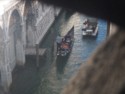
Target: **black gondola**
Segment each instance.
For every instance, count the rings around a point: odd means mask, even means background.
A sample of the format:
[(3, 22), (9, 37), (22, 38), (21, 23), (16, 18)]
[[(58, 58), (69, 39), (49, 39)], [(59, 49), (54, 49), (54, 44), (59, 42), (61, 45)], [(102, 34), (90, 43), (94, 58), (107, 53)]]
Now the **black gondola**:
[(57, 42), (57, 56), (66, 56), (70, 53), (73, 46), (74, 38), (74, 25), (67, 33), (66, 35), (62, 37), (60, 35), (60, 40), (58, 37), (57, 40), (58, 41), (60, 42)]

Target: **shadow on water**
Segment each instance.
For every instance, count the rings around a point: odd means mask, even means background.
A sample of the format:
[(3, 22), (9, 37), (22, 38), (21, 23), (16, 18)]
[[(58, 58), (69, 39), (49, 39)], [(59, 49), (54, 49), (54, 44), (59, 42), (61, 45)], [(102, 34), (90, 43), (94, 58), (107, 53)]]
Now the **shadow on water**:
[(57, 75), (60, 74), (60, 75), (64, 73), (64, 70), (68, 60), (69, 56), (68, 54), (67, 56), (61, 57), (63, 56), (58, 56), (56, 60), (56, 69)]
[(26, 66), (20, 67), (22, 66), (16, 66), (16, 67), (13, 72), (12, 74), (13, 76), (12, 75), (13, 79), (12, 78), (13, 82), (10, 88), (10, 94), (33, 94), (37, 89), (40, 84), (41, 80), (40, 74), (43, 75), (45, 74), (39, 71), (42, 71), (44, 67), (42, 66), (45, 66), (45, 61), (41, 58), (39, 59), (42, 59), (42, 62), (40, 62), (40, 70), (38, 71), (36, 67), (36, 58), (32, 56), (28, 56), (27, 58), (26, 56), (27, 62), (25, 65)]
[(99, 35), (95, 36), (82, 36), (82, 39), (89, 39), (87, 40), (91, 39), (96, 40), (98, 36)]

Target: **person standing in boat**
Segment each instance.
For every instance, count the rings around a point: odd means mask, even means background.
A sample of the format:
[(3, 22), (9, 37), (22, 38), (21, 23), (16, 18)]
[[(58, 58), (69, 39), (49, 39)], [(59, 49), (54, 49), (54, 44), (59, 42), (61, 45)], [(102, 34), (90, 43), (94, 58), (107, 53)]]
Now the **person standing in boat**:
[(66, 43), (68, 43), (70, 49), (71, 47), (71, 35), (67, 35), (65, 38)]
[(58, 36), (57, 36), (56, 40), (57, 46), (57, 54), (59, 54), (60, 48), (62, 41), (62, 37)]

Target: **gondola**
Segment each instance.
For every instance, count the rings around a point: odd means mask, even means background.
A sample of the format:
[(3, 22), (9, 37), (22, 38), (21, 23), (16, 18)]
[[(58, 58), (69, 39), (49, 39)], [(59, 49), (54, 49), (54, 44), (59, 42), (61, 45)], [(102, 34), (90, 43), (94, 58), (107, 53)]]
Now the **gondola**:
[[(70, 54), (71, 51), (73, 46), (74, 38), (74, 25), (67, 33), (66, 35), (62, 37), (61, 35), (60, 38), (61, 42), (60, 40), (60, 42), (55, 42), (57, 43), (57, 56), (68, 56), (66, 55)], [(57, 38), (57, 41), (59, 40), (59, 38)], [(59, 36), (58, 35), (58, 37), (59, 37)]]

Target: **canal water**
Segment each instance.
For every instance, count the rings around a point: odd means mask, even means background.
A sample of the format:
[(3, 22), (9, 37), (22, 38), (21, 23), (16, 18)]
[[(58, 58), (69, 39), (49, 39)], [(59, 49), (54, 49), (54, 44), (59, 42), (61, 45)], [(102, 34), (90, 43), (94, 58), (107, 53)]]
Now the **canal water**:
[[(82, 23), (85, 18), (86, 18), (85, 15), (79, 14), (81, 13), (65, 11), (64, 10), (60, 13), (59, 17), (57, 17), (55, 21), (49, 30), (49, 32), (41, 43), (40, 47), (42, 48), (46, 48), (47, 50), (47, 56), (46, 54), (47, 59), (43, 58), (42, 58), (40, 62), (40, 67), (38, 71), (36, 67), (35, 66), (35, 59), (32, 57), (27, 58), (27, 61), (25, 67), (22, 68), (18, 67), (14, 70), (13, 75), (13, 83), (10, 89), (10, 93), (13, 94), (60, 94), (60, 93), (65, 85), (66, 85), (69, 79), (76, 73), (79, 68), (81, 64), (85, 63), (87, 61), (88, 57), (90, 57), (93, 52), (106, 38), (106, 34), (107, 26), (106, 21), (99, 19), (98, 24), (99, 28), (99, 32), (97, 38), (83, 38), (82, 35)], [(66, 57), (57, 58), (56, 55), (56, 49), (55, 40), (56, 36), (62, 32), (65, 32), (67, 28), (71, 26), (72, 25), (74, 25), (74, 29), (75, 39), (72, 51), (70, 55)]]

